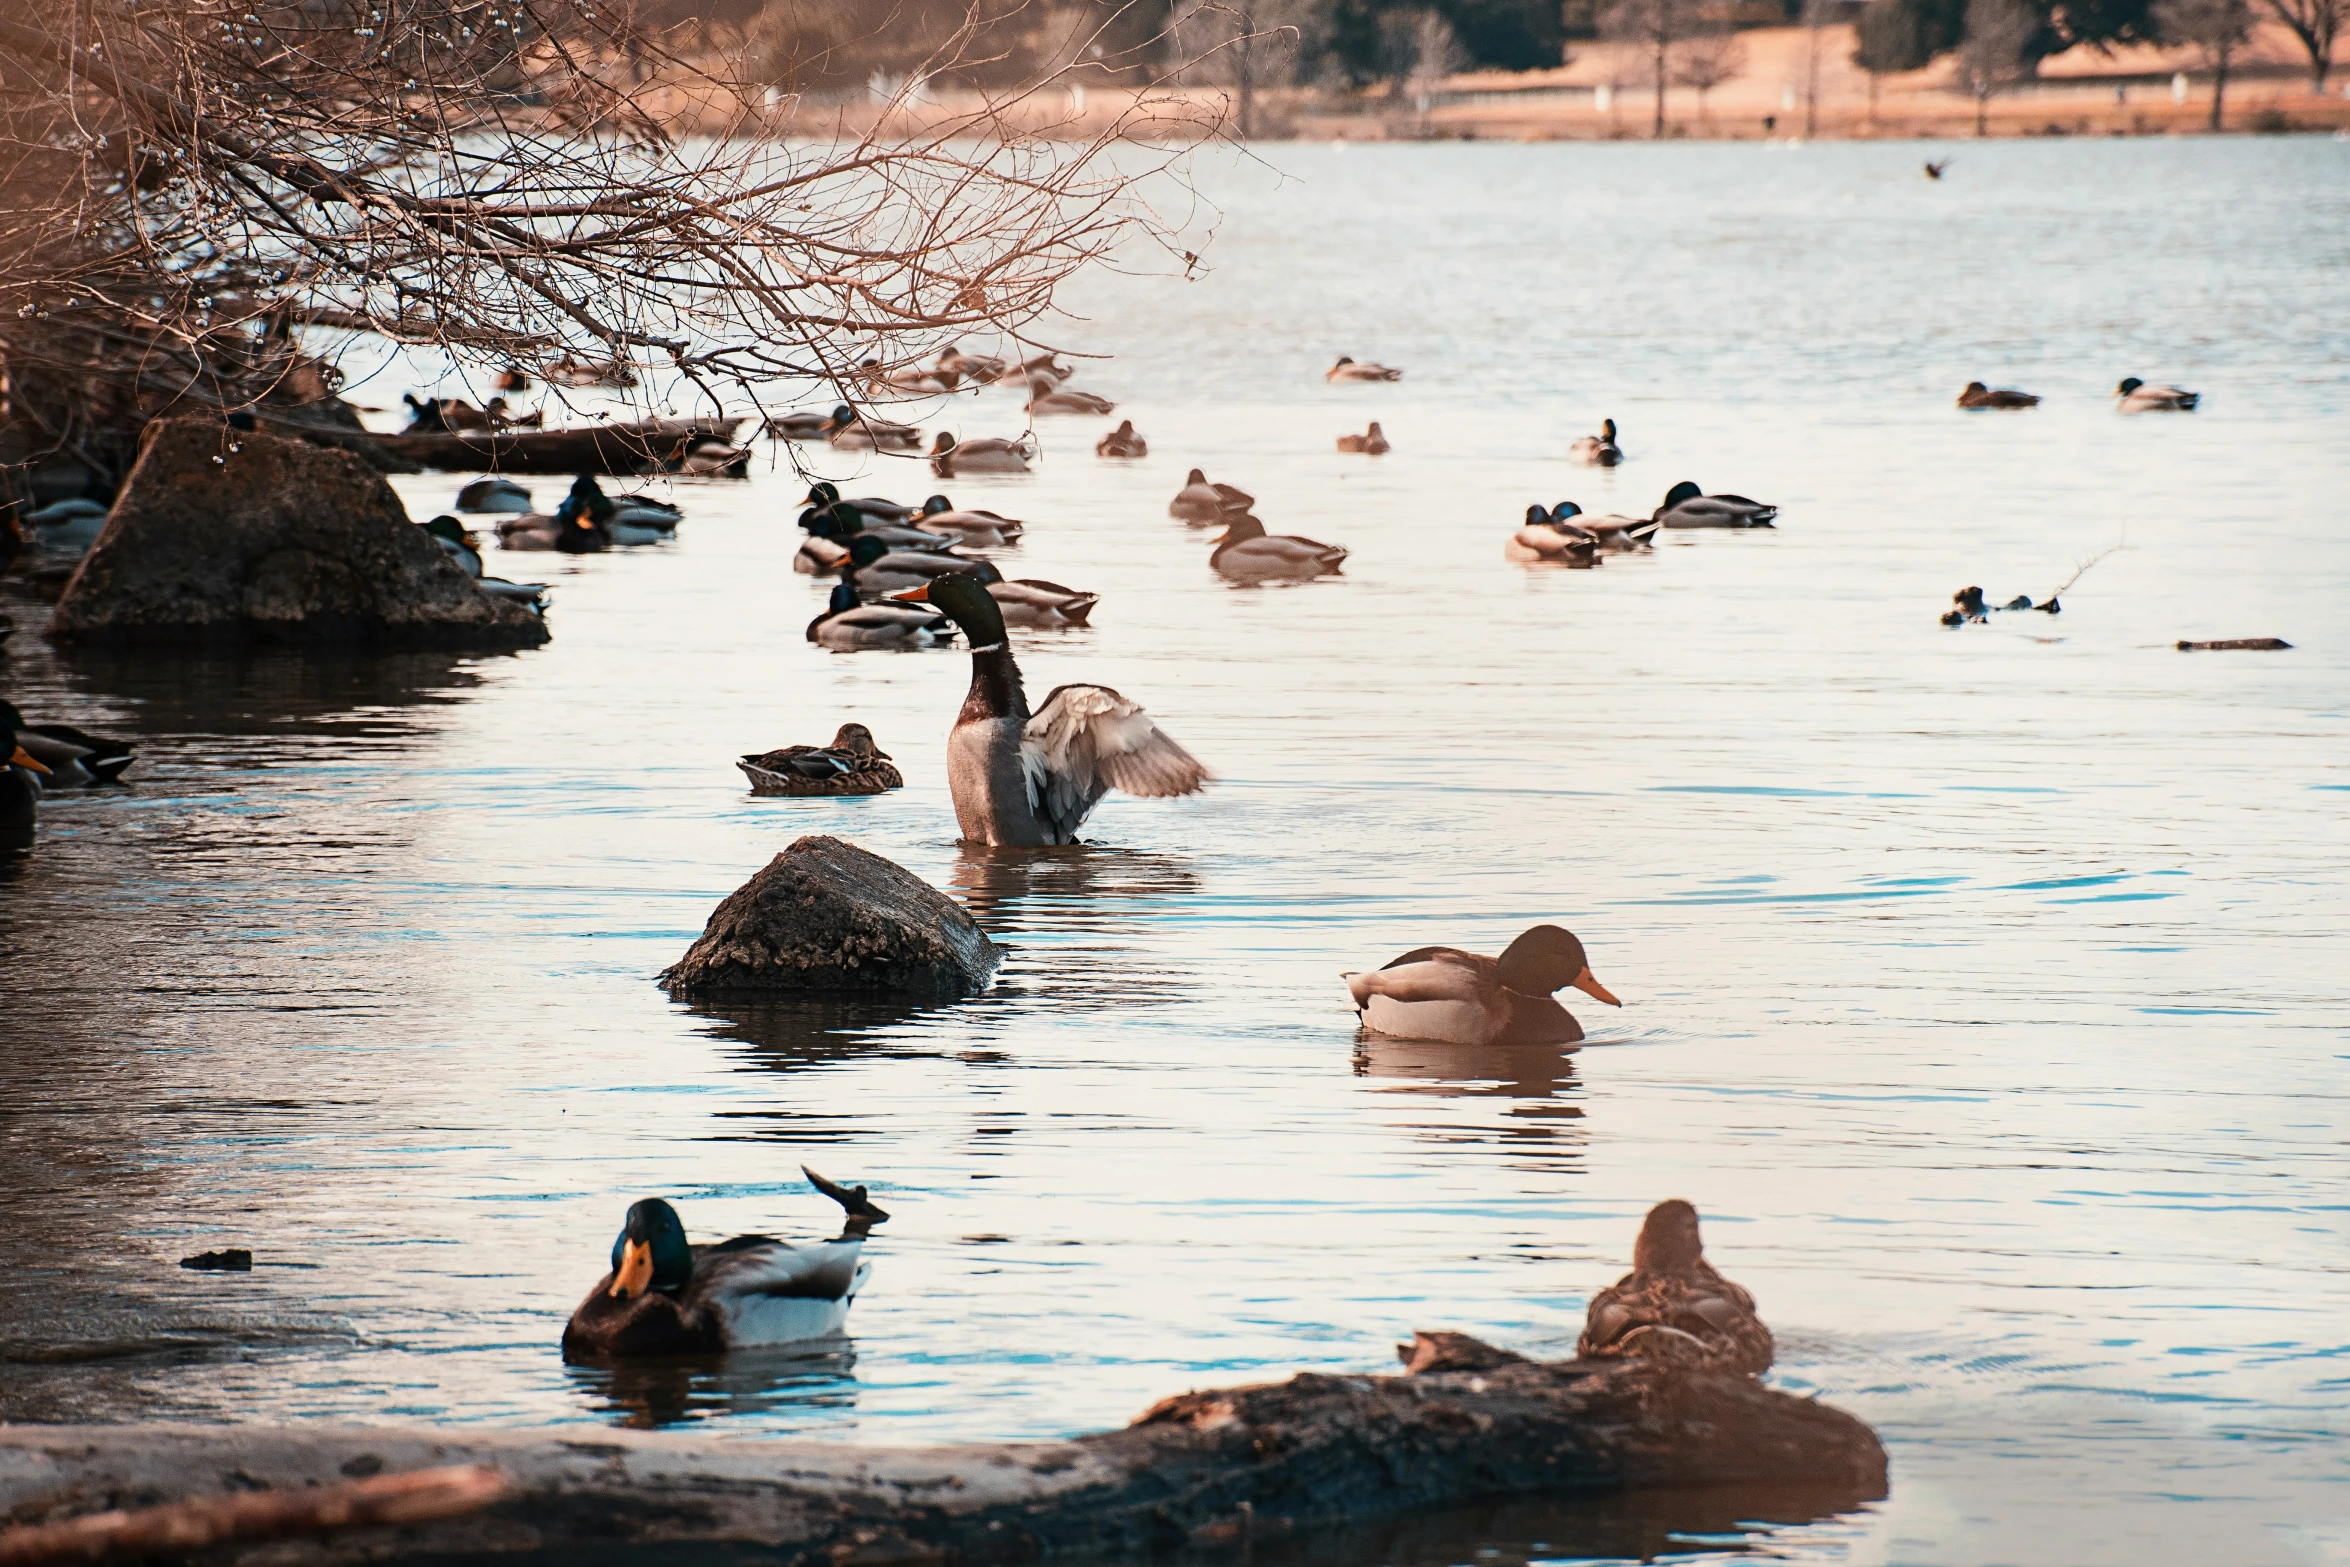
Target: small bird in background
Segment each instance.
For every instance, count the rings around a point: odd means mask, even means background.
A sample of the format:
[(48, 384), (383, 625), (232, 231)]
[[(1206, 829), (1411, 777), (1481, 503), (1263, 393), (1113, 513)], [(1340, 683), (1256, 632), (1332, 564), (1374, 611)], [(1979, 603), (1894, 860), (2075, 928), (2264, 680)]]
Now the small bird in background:
[(1924, 163), (1923, 168), (1925, 176), (1930, 180), (1937, 181), (1941, 180), (1950, 160), (1945, 159), (1939, 162), (1929, 160)]

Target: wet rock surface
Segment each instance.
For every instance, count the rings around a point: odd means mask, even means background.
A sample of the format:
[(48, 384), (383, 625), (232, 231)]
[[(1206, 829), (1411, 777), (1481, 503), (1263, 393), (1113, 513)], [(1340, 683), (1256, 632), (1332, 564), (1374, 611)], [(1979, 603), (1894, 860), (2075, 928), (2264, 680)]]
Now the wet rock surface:
[(685, 957), (659, 977), (663, 986), (681, 998), (805, 991), (859, 992), (950, 999), (984, 989), (1000, 958), (999, 950), (960, 905), (894, 863), (835, 837), (812, 835), (797, 840), (720, 904)]
[(203, 418), (161, 420), (149, 427), (140, 457), (96, 542), (67, 585), (49, 624), (52, 637), (81, 643), (185, 648), (260, 643), (318, 649), (495, 651), (538, 645), (549, 637), (543, 622), (524, 608), (486, 595), (415, 525), (382, 477), (358, 457), (260, 431), (239, 431)]

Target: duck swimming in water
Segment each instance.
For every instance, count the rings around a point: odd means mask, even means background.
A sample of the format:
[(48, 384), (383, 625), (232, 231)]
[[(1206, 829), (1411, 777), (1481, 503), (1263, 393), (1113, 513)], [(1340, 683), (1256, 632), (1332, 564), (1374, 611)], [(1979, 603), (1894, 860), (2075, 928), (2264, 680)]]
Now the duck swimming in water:
[(871, 1274), (860, 1253), (870, 1230), (890, 1216), (870, 1201), (865, 1187), (842, 1188), (803, 1166), (810, 1183), (844, 1208), (843, 1233), (834, 1240), (794, 1246), (761, 1234), (743, 1235), (715, 1245), (690, 1246), (675, 1210), (658, 1197), (633, 1203), (612, 1247), (610, 1270), (575, 1310), (562, 1336), (562, 1354), (567, 1362), (724, 1353), (735, 1349), (824, 1338), (841, 1332), (854, 1299)]
[(1400, 380), (1403, 370), (1388, 367), (1372, 362), (1358, 362), (1347, 356), (1341, 356), (1325, 374), (1326, 382), (1390, 382)]
[(838, 568), (845, 579), (850, 577), (861, 590), (886, 594), (921, 585), (944, 576), (966, 576), (981, 584), (1000, 582), (1003, 574), (987, 560), (961, 556), (946, 548), (915, 550), (895, 549), (869, 533), (858, 533), (846, 541), (850, 557)]
[(772, 437), (796, 441), (823, 440), (855, 422), (855, 412), (848, 404), (839, 404), (829, 413), (799, 411), (770, 416), (765, 421), (766, 432)]
[(750, 780), (755, 794), (797, 796), (869, 795), (903, 787), (903, 778), (887, 753), (880, 751), (869, 729), (860, 723), (852, 722), (841, 724), (829, 746), (792, 746), (740, 757), (737, 764)]
[(1336, 449), (1341, 454), (1383, 455), (1391, 450), (1390, 444), (1384, 434), (1379, 422), (1373, 420), (1363, 434), (1344, 434), (1337, 438)]
[(1691, 481), (1682, 481), (1671, 489), (1653, 515), (1653, 520), (1669, 529), (1774, 527), (1777, 507), (1732, 494), (1706, 495)]
[(987, 438), (959, 441), (950, 433), (942, 431), (936, 435), (929, 461), (934, 473), (941, 478), (952, 479), (963, 473), (998, 473), (1027, 474), (1038, 449), (1032, 435), (1024, 435), (1016, 439)]
[(1504, 558), (1520, 563), (1548, 562), (1582, 566), (1594, 565), (1600, 544), (1599, 535), (1576, 525), (1574, 503), (1566, 502), (1564, 515), (1554, 514), (1538, 504), (1529, 504), (1523, 524), (1504, 544)]
[(546, 596), (552, 589), (546, 584), (524, 584), (485, 575), (482, 560), (471, 534), (456, 517), (443, 513), (422, 526), (452, 559), (485, 593), (517, 602), (543, 616), (546, 609)]
[(1583, 436), (1571, 444), (1568, 460), (1584, 465), (1610, 467), (1618, 465), (1623, 461), (1623, 454), (1617, 443), (1617, 426), (1611, 416), (1603, 420), (1601, 434), (1594, 436)]
[(1261, 521), (1248, 514), (1230, 518), (1208, 564), (1223, 576), (1247, 580), (1265, 580), (1277, 578), (1308, 578), (1340, 571), (1349, 551), (1342, 546), (1328, 545), (1304, 537), (1268, 535)]
[(16, 726), (21, 720), (10, 705), (0, 709), (0, 848), (18, 849), (30, 847), (37, 821), (38, 803), (43, 791), (41, 781), (49, 769), (23, 747)]
[(1964, 410), (2013, 410), (2034, 407), (2042, 400), (2039, 396), (2012, 389), (1991, 389), (1979, 381), (1970, 381), (1957, 398), (1957, 406)]
[(1447, 947), (1426, 947), (1407, 952), (1380, 969), (1344, 975), (1363, 1025), (1378, 1034), (1472, 1045), (1576, 1044), (1585, 1037), (1578, 1021), (1552, 998), (1552, 992), (1570, 985), (1610, 1005), (1622, 1005), (1593, 975), (1580, 940), (1559, 926), (1536, 925), (1516, 938), (1498, 959)]
[(1060, 386), (1049, 376), (1031, 376), (1029, 380), (1029, 397), (1025, 411), (1032, 416), (1073, 414), (1101, 416), (1115, 410), (1115, 403), (1097, 395)]
[(1254, 497), (1232, 486), (1208, 481), (1200, 468), (1194, 468), (1188, 473), (1185, 485), (1169, 504), (1170, 515), (1190, 523), (1207, 524), (1222, 522), (1235, 515), (1246, 513), (1253, 504)]
[(2151, 385), (2136, 377), (2129, 377), (2120, 382), (2115, 394), (2120, 412), (2139, 413), (2151, 411), (2193, 411), (2199, 404), (2200, 394), (2165, 385)]
[(1117, 428), (1101, 437), (1096, 444), (1097, 457), (1121, 459), (1143, 458), (1148, 455), (1148, 442), (1135, 431), (1132, 420), (1122, 420)]
[(879, 648), (918, 648), (944, 645), (952, 640), (956, 632), (947, 618), (933, 611), (902, 603), (865, 603), (852, 569), (834, 587), (827, 609), (808, 624), (805, 637), (810, 641), (836, 650)]
[(25, 765), (12, 760), (20, 752), (30, 757), (42, 791), (93, 786), (117, 782), (135, 759), (130, 742), (94, 735), (67, 724), (29, 724), (13, 704), (0, 700), (0, 749), (12, 758), (11, 765)]
[(1070, 684), (1055, 688), (1032, 714), (1018, 667), (1009, 649), (1003, 612), (983, 585), (964, 577), (948, 575), (897, 597), (901, 602), (928, 603), (950, 615), (970, 642), (972, 681), (948, 739), (947, 762), (951, 794), (964, 841), (987, 845), (1036, 846), (1073, 843), (1087, 815), (1110, 788), (1150, 798), (1189, 795), (1211, 780), (1206, 767), (1156, 726), (1141, 707), (1105, 685)]
[(936, 534), (976, 548), (1015, 544), (1024, 532), (1025, 523), (987, 510), (958, 508), (942, 493), (927, 498), (920, 510), (909, 519), (915, 529)]
[(1771, 1365), (1776, 1347), (1747, 1290), (1721, 1277), (1704, 1258), (1697, 1212), (1691, 1204), (1675, 1198), (1656, 1205), (1647, 1216), (1635, 1246), (1632, 1272), (1593, 1298), (1576, 1352), (1580, 1359), (1631, 1358), (1700, 1365), (1756, 1376)]

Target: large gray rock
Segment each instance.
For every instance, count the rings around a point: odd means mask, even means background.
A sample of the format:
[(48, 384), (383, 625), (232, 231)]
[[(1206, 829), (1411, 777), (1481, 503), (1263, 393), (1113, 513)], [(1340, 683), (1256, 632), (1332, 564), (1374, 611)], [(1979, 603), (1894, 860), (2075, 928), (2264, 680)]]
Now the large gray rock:
[(1001, 956), (998, 949), (959, 904), (892, 862), (834, 837), (815, 835), (797, 840), (720, 904), (687, 954), (659, 979), (677, 997), (773, 994), (780, 991), (841, 991), (952, 998), (985, 988)]
[(258, 431), (235, 431), (214, 420), (190, 417), (157, 421), (147, 428), (139, 457), (99, 537), (68, 584), (48, 626), (52, 637), (89, 643), (193, 646), (264, 641), (310, 647), (499, 650), (538, 645), (549, 638), (543, 622), (524, 607), (485, 594), (407, 514), (384, 479), (359, 457)]

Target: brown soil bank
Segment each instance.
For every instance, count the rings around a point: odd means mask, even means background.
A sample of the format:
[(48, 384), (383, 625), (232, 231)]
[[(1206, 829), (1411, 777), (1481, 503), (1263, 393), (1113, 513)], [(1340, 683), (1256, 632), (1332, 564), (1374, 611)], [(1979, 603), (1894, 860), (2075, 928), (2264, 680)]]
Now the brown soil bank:
[(98, 645), (192, 648), (257, 643), (317, 649), (502, 651), (547, 641), (544, 622), (525, 608), (484, 594), (431, 537), (410, 522), (398, 498), (375, 469), (357, 456), (258, 431), (238, 431), (206, 417), (159, 420), (148, 427), (135, 465), (98, 539), (65, 589), (47, 630), (56, 639)]
[(1886, 1458), (1874, 1434), (1853, 1416), (1739, 1376), (1639, 1362), (1526, 1363), (1486, 1350), (1498, 1365), (1385, 1378), (1302, 1374), (1285, 1383), (1187, 1394), (1163, 1402), (1127, 1428), (1067, 1442), (908, 1449), (783, 1442), (726, 1442), (619, 1431), (510, 1434), (266, 1427), (0, 1427), (0, 1518), (29, 1524), (223, 1491), (332, 1485), (352, 1476), (469, 1463), (492, 1465), (514, 1483), (510, 1496), (471, 1518), (267, 1547), (271, 1564), (516, 1555), (555, 1560), (689, 1559), (677, 1547), (727, 1548), (726, 1560), (987, 1564), (1154, 1555), (1188, 1547), (1242, 1548), (1302, 1536), (1313, 1526), (1505, 1498), (1776, 1481), (1829, 1487), (1844, 1507), (1885, 1495)]

